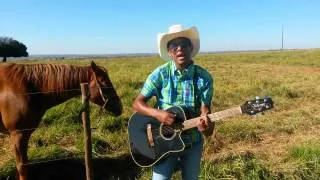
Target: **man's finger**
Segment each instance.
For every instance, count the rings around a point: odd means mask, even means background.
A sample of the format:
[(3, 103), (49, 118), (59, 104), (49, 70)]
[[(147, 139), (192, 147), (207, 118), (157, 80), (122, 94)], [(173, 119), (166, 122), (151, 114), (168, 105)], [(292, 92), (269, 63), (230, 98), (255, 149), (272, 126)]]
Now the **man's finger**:
[(207, 119), (206, 118), (205, 123), (208, 127), (209, 123), (209, 120)]
[(170, 117), (176, 117), (176, 114), (172, 113), (168, 113), (170, 114)]

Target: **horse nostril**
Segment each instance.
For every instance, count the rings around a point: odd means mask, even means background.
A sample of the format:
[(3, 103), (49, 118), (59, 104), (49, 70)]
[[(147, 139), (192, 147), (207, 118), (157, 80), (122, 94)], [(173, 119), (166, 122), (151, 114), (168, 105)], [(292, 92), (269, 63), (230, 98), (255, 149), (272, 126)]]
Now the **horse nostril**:
[(108, 101), (105, 107), (106, 110), (110, 112), (111, 112), (111, 114), (115, 116), (119, 116), (123, 113), (123, 109), (122, 102), (120, 101)]
[(123, 112), (123, 107), (121, 102), (119, 106), (121, 107), (118, 108), (119, 110), (116, 115), (116, 116), (120, 116)]
[(113, 111), (112, 114), (117, 117), (118, 115), (119, 117), (122, 113), (122, 110), (118, 110), (120, 111)]
[(118, 112), (114, 115), (116, 116), (120, 116), (122, 113), (123, 112)]

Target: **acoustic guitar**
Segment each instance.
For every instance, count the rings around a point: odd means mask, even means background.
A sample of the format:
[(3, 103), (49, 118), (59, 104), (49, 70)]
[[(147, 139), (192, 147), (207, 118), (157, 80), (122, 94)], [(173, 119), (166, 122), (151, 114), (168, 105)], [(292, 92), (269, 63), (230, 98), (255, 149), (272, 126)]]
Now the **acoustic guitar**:
[[(128, 124), (128, 129), (130, 149), (132, 158), (137, 165), (143, 167), (150, 167), (165, 157), (169, 156), (174, 153), (178, 153), (184, 150), (186, 146), (181, 137), (181, 133), (186, 130), (191, 128), (198, 127), (201, 117), (186, 120), (185, 113), (181, 107), (174, 106), (167, 109), (167, 111), (175, 114), (175, 122), (170, 126), (162, 124), (156, 119), (137, 112), (132, 115)], [(269, 96), (264, 98), (257, 98), (254, 100), (247, 101), (241, 106), (235, 107), (207, 115), (212, 122), (243, 114), (255, 115), (256, 114), (273, 108), (273, 101)]]

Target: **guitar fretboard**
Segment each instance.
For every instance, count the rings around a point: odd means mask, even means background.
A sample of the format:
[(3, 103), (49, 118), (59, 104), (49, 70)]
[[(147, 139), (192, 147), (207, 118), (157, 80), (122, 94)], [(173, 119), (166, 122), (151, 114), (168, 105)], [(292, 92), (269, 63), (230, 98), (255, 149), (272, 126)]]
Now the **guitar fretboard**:
[[(233, 108), (232, 108), (221, 111), (211, 114), (208, 115), (209, 118), (211, 122), (218, 121), (227, 118), (239, 115), (243, 114), (242, 113), (241, 107), (235, 107)], [(198, 117), (196, 118), (190, 119), (183, 122), (183, 126), (182, 130), (186, 130), (191, 128), (196, 127), (199, 125), (199, 121), (201, 118), (202, 117)]]

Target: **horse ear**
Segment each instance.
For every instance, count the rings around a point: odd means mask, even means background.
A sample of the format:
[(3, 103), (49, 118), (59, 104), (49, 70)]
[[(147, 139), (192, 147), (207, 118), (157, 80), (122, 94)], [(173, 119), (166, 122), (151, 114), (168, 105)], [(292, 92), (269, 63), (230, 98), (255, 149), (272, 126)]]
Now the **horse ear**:
[(95, 61), (91, 61), (91, 69), (92, 67), (93, 71), (96, 71), (97, 67), (97, 65), (93, 62)]

